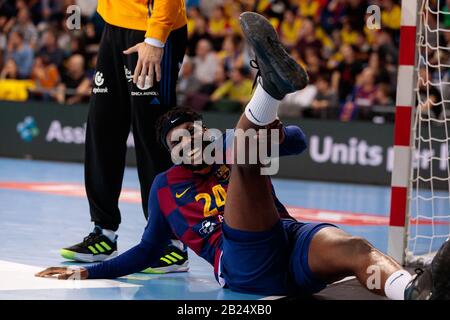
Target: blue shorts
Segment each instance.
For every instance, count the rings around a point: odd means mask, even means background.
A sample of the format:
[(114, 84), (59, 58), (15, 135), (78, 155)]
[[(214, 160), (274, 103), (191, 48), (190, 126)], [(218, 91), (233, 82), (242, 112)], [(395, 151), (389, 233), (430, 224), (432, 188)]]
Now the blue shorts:
[(314, 235), (321, 229), (325, 227), (335, 227), (334, 225), (326, 224), (303, 223), (291, 220), (283, 219), (278, 222), (271, 230), (262, 232), (250, 232), (233, 229), (222, 223), (223, 236), (222, 253), (219, 277), (223, 279), (226, 287), (239, 292), (268, 295), (311, 294), (326, 288), (326, 283), (314, 277), (309, 267), (308, 260), (308, 254), (310, 243)]

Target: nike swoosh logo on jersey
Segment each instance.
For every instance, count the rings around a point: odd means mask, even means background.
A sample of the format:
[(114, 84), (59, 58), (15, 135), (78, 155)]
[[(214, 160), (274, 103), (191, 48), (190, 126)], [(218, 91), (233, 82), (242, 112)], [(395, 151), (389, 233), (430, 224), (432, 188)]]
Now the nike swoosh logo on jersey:
[(181, 198), (185, 193), (186, 195), (186, 192), (192, 187), (188, 187), (188, 188), (184, 190), (181, 194), (176, 193), (176, 197), (177, 199)]

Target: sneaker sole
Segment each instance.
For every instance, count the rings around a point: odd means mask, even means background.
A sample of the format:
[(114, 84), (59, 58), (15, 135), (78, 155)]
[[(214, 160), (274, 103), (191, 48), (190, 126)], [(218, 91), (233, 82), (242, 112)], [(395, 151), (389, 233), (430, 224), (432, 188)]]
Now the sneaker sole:
[[(251, 12), (245, 12), (240, 15), (240, 24), (246, 39), (252, 48), (259, 61), (262, 61), (266, 66), (270, 66), (273, 71), (279, 77), (275, 78), (269, 74), (265, 74), (264, 76), (275, 82), (282, 80), (282, 84), (287, 91), (294, 92), (303, 89), (309, 82), (307, 73), (284, 49), (275, 30), (268, 20), (259, 14)], [(279, 49), (274, 49), (267, 39), (270, 38), (279, 45)]]
[(141, 271), (141, 273), (152, 274), (161, 274), (172, 273), (185, 272), (189, 271), (189, 261), (185, 261), (182, 265), (173, 265), (165, 267), (157, 268), (148, 268)]
[(95, 255), (91, 254), (84, 254), (65, 249), (61, 249), (60, 252), (61, 256), (66, 259), (71, 260), (82, 262), (98, 262), (105, 261), (114, 257), (118, 255), (117, 251), (115, 251), (108, 255), (102, 254)]
[[(432, 274), (433, 278), (433, 282), (437, 284), (436, 292), (433, 292), (432, 299), (445, 300), (450, 300), (450, 292), (447, 291), (450, 289), (450, 240), (447, 240), (439, 250), (432, 262), (431, 265)], [(439, 261), (435, 261), (435, 259), (439, 259)], [(444, 286), (441, 285), (444, 284)]]
[[(450, 240), (446, 240), (438, 251), (436, 255), (436, 257), (441, 261), (438, 261), (439, 265), (439, 268), (445, 268), (444, 272), (443, 270), (442, 272), (448, 274), (450, 274)], [(435, 262), (434, 258), (430, 266), (436, 268), (435, 263), (436, 265), (436, 260)], [(440, 269), (439, 272), (441, 272), (442, 271)]]

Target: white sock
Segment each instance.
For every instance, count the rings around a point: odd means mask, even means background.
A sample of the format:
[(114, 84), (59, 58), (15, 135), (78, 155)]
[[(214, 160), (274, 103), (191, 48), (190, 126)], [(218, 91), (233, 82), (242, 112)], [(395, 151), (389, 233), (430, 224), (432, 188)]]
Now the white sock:
[(407, 286), (413, 278), (410, 273), (405, 270), (399, 270), (390, 275), (385, 284), (385, 293), (388, 298), (392, 300), (404, 300), (404, 292)]
[(181, 250), (184, 250), (184, 245), (180, 240), (172, 239), (171, 242), (171, 244)]
[(272, 123), (276, 119), (280, 100), (275, 99), (267, 93), (259, 83), (250, 101), (247, 105), (245, 110), (245, 114), (249, 121), (257, 125), (262, 126)]
[(102, 233), (112, 241), (114, 242), (116, 239), (116, 233), (114, 231), (106, 229), (102, 229)]

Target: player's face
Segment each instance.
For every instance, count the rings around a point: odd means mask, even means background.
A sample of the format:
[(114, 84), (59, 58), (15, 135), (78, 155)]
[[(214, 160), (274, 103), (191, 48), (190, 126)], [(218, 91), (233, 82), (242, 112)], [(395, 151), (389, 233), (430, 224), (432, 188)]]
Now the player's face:
[[(183, 163), (189, 163), (188, 167), (197, 168), (204, 167), (203, 160), (203, 148), (195, 147), (200, 145), (204, 147), (203, 137), (203, 133), (206, 128), (202, 127), (197, 123), (191, 122), (187, 122), (175, 127), (171, 129), (168, 133), (166, 138), (167, 140), (166, 142), (169, 147), (169, 151), (171, 152), (174, 150), (178, 155), (180, 149), (189, 150), (188, 153), (183, 155)], [(183, 134), (180, 138), (179, 130), (188, 131), (190, 135)], [(202, 164), (195, 164), (200, 163)]]
[(183, 139), (179, 140), (175, 139), (174, 134), (177, 130), (188, 130), (189, 132), (193, 131), (194, 127), (194, 123), (192, 122), (188, 122), (181, 124), (171, 129), (168, 133), (166, 139), (167, 146), (169, 147), (169, 151), (171, 152), (175, 146), (176, 146), (180, 143), (187, 143), (186, 138), (185, 140), (183, 136)]

